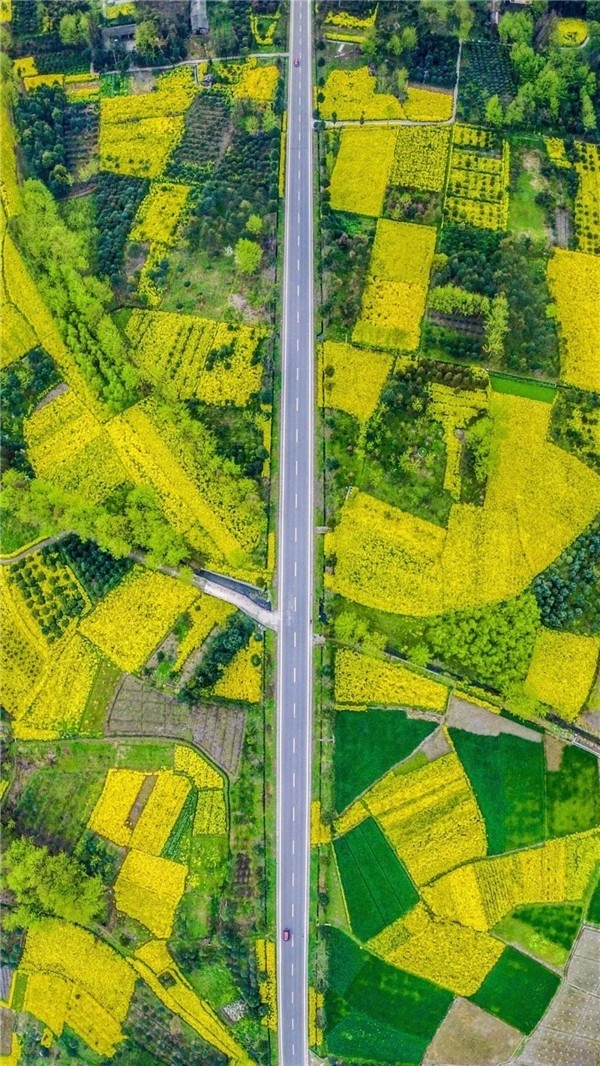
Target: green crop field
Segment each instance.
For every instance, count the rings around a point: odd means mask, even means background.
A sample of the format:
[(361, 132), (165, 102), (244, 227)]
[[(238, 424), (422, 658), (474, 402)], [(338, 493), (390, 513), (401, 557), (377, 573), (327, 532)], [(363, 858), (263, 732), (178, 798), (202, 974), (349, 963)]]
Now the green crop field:
[(392, 766), (406, 758), (435, 727), (433, 724), (409, 719), (404, 712), (372, 709), (364, 713), (342, 712), (336, 714), (334, 730), (335, 744), (334, 771), (334, 790), (336, 809), (341, 811)]
[(365, 941), (376, 935), (386, 926), (408, 911), (418, 898), (418, 894), (406, 872), (374, 819), (368, 819), (334, 842), (336, 856), (343, 889), (353, 931), (361, 940)]

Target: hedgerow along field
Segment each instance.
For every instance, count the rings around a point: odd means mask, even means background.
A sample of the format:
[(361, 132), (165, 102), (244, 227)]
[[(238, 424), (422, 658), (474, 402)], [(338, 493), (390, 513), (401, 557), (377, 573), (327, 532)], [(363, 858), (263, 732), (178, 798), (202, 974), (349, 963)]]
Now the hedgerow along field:
[[(599, 816), (597, 686), (600, 629), (596, 620), (599, 404), (592, 352), (598, 347), (597, 304), (597, 101), (578, 90), (591, 68), (587, 42), (577, 50), (555, 14), (500, 8), (497, 25), (483, 5), (465, 4), (462, 13), (407, 5), (320, 5), (316, 16), (320, 202), (318, 398), (323, 436), (324, 587), (319, 801), (312, 836), (318, 864), (317, 944), (313, 978), (325, 999), (316, 1012), (315, 1049), (348, 1062), (499, 1061), (524, 1053), (535, 1063), (550, 1030), (543, 1021), (566, 976), (583, 925), (595, 922)], [(386, 881), (375, 859), (354, 862), (355, 843), (376, 823), (417, 891), (414, 904), (374, 935), (383, 918), (374, 900)], [(409, 979), (430, 982), (420, 989), (433, 1005), (440, 990), (448, 993), (439, 1022), (417, 1040), (379, 1004), (397, 979), (414, 1008)], [(356, 996), (351, 983), (363, 958), (373, 982)], [(552, 79), (559, 88), (551, 101), (544, 86)]]
[[(271, 649), (262, 632), (229, 604), (200, 594), (189, 567), (209, 567), (269, 589), (274, 567), (270, 474), (281, 196), (286, 5), (209, 4), (209, 34), (192, 36), (189, 5), (112, 4), (95, 14), (85, 2), (73, 9), (2, 4), (8, 82), (2, 86), (2, 384), (4, 425), (2, 518), (3, 702), (6, 751), (1, 784), (7, 903), (1, 962), (13, 976), (5, 1003), (12, 1062), (45, 1055), (85, 1062), (266, 1063), (271, 1057), (263, 961), (273, 955), (266, 870), (267, 766), (266, 722)], [(113, 38), (133, 32), (133, 52)]]

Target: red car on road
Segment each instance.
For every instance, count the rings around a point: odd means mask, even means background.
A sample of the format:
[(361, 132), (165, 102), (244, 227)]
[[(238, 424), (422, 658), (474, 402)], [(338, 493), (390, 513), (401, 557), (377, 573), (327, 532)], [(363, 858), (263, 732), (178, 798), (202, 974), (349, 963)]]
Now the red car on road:
[(290, 940), (291, 936), (290, 930), (286, 927), (283, 931), (283, 940), (286, 942)]
[(300, 62), (298, 57), (297, 56), (294, 60), (294, 66), (297, 67), (300, 65)]

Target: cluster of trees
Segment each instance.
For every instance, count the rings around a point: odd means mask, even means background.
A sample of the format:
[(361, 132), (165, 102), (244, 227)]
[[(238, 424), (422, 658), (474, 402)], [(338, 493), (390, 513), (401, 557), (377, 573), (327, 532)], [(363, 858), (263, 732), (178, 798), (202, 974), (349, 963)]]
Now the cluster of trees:
[(448, 224), (441, 231), (440, 252), (435, 261), (434, 285), (454, 284), (471, 292), (494, 298), (503, 293), (507, 304), (495, 302), (496, 314), (489, 331), (494, 335), (485, 342), (499, 350), (496, 341), (499, 335), (504, 354), (502, 362), (507, 368), (519, 372), (543, 371), (554, 376), (558, 374), (559, 366), (558, 347), (555, 322), (545, 314), (550, 299), (546, 279), (547, 247), (529, 237), (497, 233), (469, 226)]
[[(261, 220), (276, 214), (278, 198), (279, 131), (252, 133), (236, 128), (231, 145), (216, 167), (214, 172), (191, 197), (191, 211), (188, 235), (192, 248), (201, 248), (212, 256), (218, 256), (226, 246), (234, 247), (240, 239), (246, 242), (240, 249), (240, 264), (243, 269), (250, 266), (256, 270), (258, 254), (253, 248), (248, 252), (247, 245), (254, 244), (260, 253), (260, 246), (249, 240), (247, 234), (249, 217), (256, 216)], [(269, 224), (268, 233), (274, 228)]]
[(527, 11), (507, 12), (501, 17), (498, 28), (500, 40), (510, 47), (510, 57), (518, 88), (515, 98), (504, 109), (498, 95), (491, 96), (486, 105), (486, 118), (491, 125), (526, 126), (537, 128), (555, 128), (576, 133), (591, 133), (597, 129), (597, 76), (589, 63), (600, 53), (600, 24), (590, 21), (589, 28), (592, 42), (588, 52), (573, 48), (560, 48), (553, 44), (552, 33), (555, 17), (548, 12), (546, 2), (536, 0)]
[[(512, 600), (469, 610), (453, 612), (438, 617), (425, 625), (417, 654), (425, 662), (438, 659), (453, 669), (504, 693), (513, 684), (526, 676), (540, 622), (540, 614), (536, 599), (529, 591)], [(414, 650), (408, 653), (414, 659)]]
[(353, 328), (359, 316), (362, 296), (368, 272), (375, 225), (371, 219), (358, 218), (331, 211), (328, 204), (329, 194), (326, 184), (322, 201), (321, 236), (324, 296), (321, 306), (323, 317), (329, 330), (341, 337)]
[(60, 542), (59, 552), (74, 571), (93, 601), (98, 602), (123, 578), (133, 563), (127, 558), (116, 558), (92, 541), (83, 541), (71, 534)]
[(23, 432), (23, 422), (47, 393), (61, 381), (54, 363), (42, 349), (34, 349), (17, 362), (0, 373), (0, 386), (2, 397), (2, 435), (0, 441), (0, 466), (2, 470), (13, 467), (23, 471), (31, 470), (26, 454)]
[(123, 283), (123, 261), (125, 245), (137, 210), (149, 187), (149, 180), (106, 172), (101, 172), (98, 176), (98, 181), (95, 195), (98, 233), (96, 248), (99, 274), (109, 279), (114, 289)]
[(600, 634), (600, 598), (598, 594), (600, 579), (600, 525), (596, 523), (593, 527), (584, 533), (545, 571), (535, 578), (532, 586), (539, 608), (543, 624), (548, 628), (565, 630), (584, 635)]
[(184, 703), (195, 703), (202, 699), (217, 682), (235, 656), (247, 643), (255, 629), (255, 623), (240, 611), (227, 620), (222, 628), (207, 641), (200, 663), (191, 679), (181, 690), (179, 697)]
[[(256, 423), (256, 411), (250, 408), (224, 407), (192, 399), (187, 405), (190, 414), (210, 431), (216, 441), (219, 454), (236, 463), (244, 476), (260, 482), (264, 462), (268, 457), (268, 453), (264, 446), (262, 434)], [(271, 401), (271, 397), (268, 393), (264, 398), (266, 403)]]
[(217, 56), (248, 55), (253, 49), (254, 41), (252, 35), (250, 25), (251, 4), (245, 0), (208, 0), (207, 8), (211, 42), (214, 52)]
[(15, 109), (15, 116), (24, 158), (29, 174), (45, 182), (53, 193), (58, 196), (64, 193), (73, 182), (66, 166), (65, 130), (65, 111), (68, 104), (63, 89), (55, 86), (41, 86), (32, 92), (19, 96)]
[(152, 565), (176, 565), (190, 552), (185, 542), (166, 520), (155, 492), (148, 486), (123, 486), (117, 490), (102, 504), (92, 505), (46, 481), (30, 478), (15, 470), (8, 470), (4, 476), (0, 500), (5, 521), (13, 520), (30, 529), (34, 535), (47, 536), (71, 530), (82, 540), (93, 540), (104, 550), (119, 558), (123, 558), (136, 549), (146, 552), (148, 563)]
[(56, 917), (85, 926), (102, 916), (106, 909), (105, 889), (101, 878), (97, 876), (91, 877), (79, 861), (63, 852), (56, 855), (51, 854), (46, 847), (39, 847), (26, 838), (20, 837), (13, 840), (4, 853), (4, 883), (10, 894), (10, 904), (3, 920), (7, 930), (25, 928), (47, 917)]
[(68, 228), (61, 219), (53, 196), (40, 181), (28, 180), (22, 190), (24, 209), (19, 219), (20, 243), (31, 265), (45, 301), (54, 315), (62, 336), (92, 388), (104, 401), (111, 412), (117, 412), (136, 400), (138, 373), (128, 360), (124, 340), (111, 317), (112, 293), (108, 285), (94, 274), (84, 239)]

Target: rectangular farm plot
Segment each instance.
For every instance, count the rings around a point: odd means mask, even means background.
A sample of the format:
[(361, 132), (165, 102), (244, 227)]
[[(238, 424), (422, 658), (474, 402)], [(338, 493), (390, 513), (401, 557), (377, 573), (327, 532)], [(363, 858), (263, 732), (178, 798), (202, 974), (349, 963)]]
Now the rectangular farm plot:
[(560, 977), (530, 957), (522, 954), (511, 947), (507, 947), (498, 962), (489, 974), (476, 994), (471, 997), (472, 1001), (490, 1013), (525, 1033), (531, 1033), (545, 1012), (560, 983)]
[(337, 839), (334, 845), (352, 928), (357, 936), (366, 941), (407, 912), (418, 901), (418, 895), (404, 868), (373, 818), (369, 818), (344, 836)]
[(424, 313), (427, 290), (436, 240), (436, 230), (432, 227), (380, 219), (377, 225), (367, 283), (363, 295), (361, 313), (353, 333), (353, 340), (358, 343), (369, 344), (376, 348), (396, 348), (411, 351), (419, 346), (421, 320)]
[(141, 922), (157, 937), (163, 939), (168, 938), (172, 933), (174, 914), (184, 892), (187, 869), (185, 865), (163, 858), (133, 850), (128, 852), (114, 886), (116, 908)]
[(442, 190), (445, 178), (450, 138), (450, 127), (427, 127), (413, 126), (398, 128), (393, 169), (391, 179), (394, 184), (438, 193)]
[(368, 420), (377, 406), (382, 389), (392, 368), (393, 358), (390, 354), (374, 351), (368, 351), (349, 344), (330, 341), (325, 341), (319, 351), (322, 373), (318, 375), (322, 406), (335, 408), (353, 415), (362, 422)]
[(331, 179), (331, 207), (336, 210), (378, 217), (381, 213), (395, 152), (397, 129), (393, 127), (348, 127), (343, 130), (340, 147)]
[(600, 304), (600, 258), (592, 255), (555, 248), (548, 264), (547, 275), (551, 293), (555, 301), (561, 345), (561, 378), (565, 383), (585, 389), (600, 390), (600, 318), (598, 311)]

